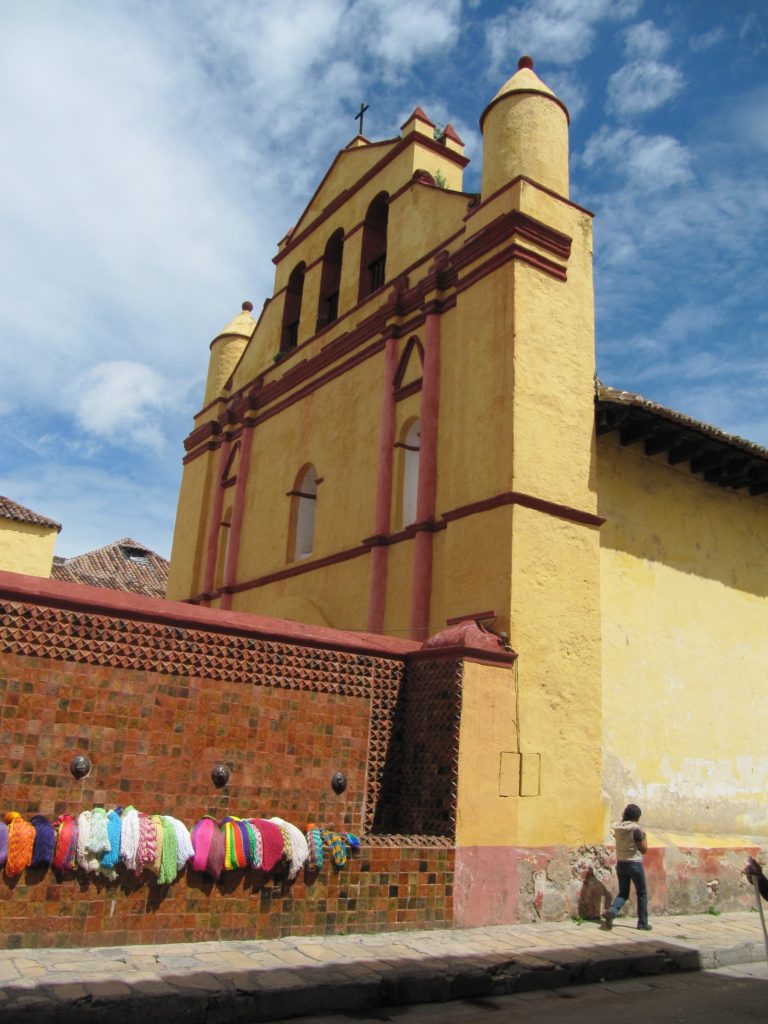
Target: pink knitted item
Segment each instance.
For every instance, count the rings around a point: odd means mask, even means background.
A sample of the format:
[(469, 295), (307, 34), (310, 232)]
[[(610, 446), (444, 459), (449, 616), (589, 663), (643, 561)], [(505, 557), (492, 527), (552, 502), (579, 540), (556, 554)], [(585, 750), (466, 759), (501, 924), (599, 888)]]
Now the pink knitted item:
[(206, 816), (194, 825), (191, 834), (191, 838), (194, 854), (191, 863), (193, 870), (204, 872), (217, 881), (224, 867), (225, 851), (225, 842), (223, 833), (216, 820)]
[(261, 869), (266, 872), (272, 871), (280, 861), (283, 855), (285, 847), (283, 835), (279, 826), (272, 822), (261, 818), (250, 818), (250, 823), (261, 833), (262, 846)]

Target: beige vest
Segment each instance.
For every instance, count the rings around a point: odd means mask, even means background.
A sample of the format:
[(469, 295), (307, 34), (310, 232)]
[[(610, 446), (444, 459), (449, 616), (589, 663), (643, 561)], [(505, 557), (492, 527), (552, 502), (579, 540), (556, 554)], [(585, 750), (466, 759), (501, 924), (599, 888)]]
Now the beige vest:
[(613, 833), (615, 838), (616, 852), (616, 857), (618, 861), (642, 861), (643, 856), (638, 848), (633, 836), (634, 831), (640, 827), (638, 822), (630, 821), (623, 821), (616, 824), (613, 829)]

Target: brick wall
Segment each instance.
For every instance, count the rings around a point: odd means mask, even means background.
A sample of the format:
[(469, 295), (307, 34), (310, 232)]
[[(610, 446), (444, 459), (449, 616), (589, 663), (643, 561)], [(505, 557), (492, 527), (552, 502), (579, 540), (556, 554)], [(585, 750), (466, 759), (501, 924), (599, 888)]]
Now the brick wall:
[[(0, 574), (0, 788), (3, 814), (10, 810), (52, 817), (93, 807), (131, 804), (148, 813), (170, 813), (191, 825), (203, 815), (280, 816), (304, 828), (306, 822), (369, 834), (380, 805), (401, 689), (407, 676), (407, 655), (416, 645), (219, 612), (84, 587)], [(316, 880), (300, 877), (292, 886), (249, 872), (230, 872), (217, 883), (189, 870), (172, 887), (158, 887), (147, 874), (140, 881), (121, 873), (117, 884), (86, 875), (58, 880), (52, 872), (27, 871), (20, 879), (0, 879), (0, 945), (27, 945), (147, 942), (449, 924), (452, 916), (452, 825), (446, 826), (446, 787), (437, 787), (432, 811), (424, 785), (390, 794), (387, 819), (392, 832), (443, 823), (438, 835), (369, 840), (338, 875), (327, 866)], [(87, 754), (93, 766), (89, 777), (76, 782), (68, 769), (73, 754)], [(233, 771), (227, 787), (218, 791), (210, 777), (216, 763), (227, 763)], [(443, 662), (433, 673), (432, 689), (446, 677), (456, 690), (456, 663)], [(330, 777), (339, 770), (348, 778), (345, 792), (335, 794)], [(421, 719), (410, 710), (407, 738)]]

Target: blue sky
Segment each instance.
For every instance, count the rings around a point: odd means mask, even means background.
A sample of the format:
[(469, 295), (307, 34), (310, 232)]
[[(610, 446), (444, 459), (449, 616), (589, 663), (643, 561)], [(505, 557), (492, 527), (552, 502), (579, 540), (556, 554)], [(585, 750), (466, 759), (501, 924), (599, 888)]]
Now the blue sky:
[(64, 524), (55, 553), (71, 557), (126, 535), (169, 555), (184, 439), (201, 402), (210, 341), (249, 298), (257, 310), (272, 291), (275, 244), (294, 222), (338, 149), (354, 137), (360, 100), (369, 104), (364, 133), (371, 139), (392, 137), (417, 103), (436, 123), (451, 121), (467, 144), (466, 190), (480, 189), (479, 115), (525, 52), (534, 56), (537, 72), (571, 108), (572, 198), (594, 211), (598, 374), (605, 383), (629, 390), (768, 446), (768, 7), (763, 0), (735, 0), (727, 6), (707, 0), (386, 0), (171, 0), (94, 2), (5, 0), (0, 51), (4, 152), (0, 167), (0, 492)]

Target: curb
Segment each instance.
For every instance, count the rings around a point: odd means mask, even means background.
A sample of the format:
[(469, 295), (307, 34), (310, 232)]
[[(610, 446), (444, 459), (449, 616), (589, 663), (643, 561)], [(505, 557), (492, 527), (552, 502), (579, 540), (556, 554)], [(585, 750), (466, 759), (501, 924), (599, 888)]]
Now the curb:
[(333, 964), (302, 969), (201, 971), (128, 981), (114, 978), (77, 983), (18, 982), (0, 989), (0, 1019), (6, 1024), (87, 1024), (93, 1022), (116, 1024), (145, 1024), (150, 1016), (162, 1019), (164, 1023), (215, 1024), (274, 1021), (307, 1015), (351, 1013), (392, 1006), (502, 995), (634, 977), (691, 971), (763, 959), (763, 944), (746, 942), (706, 950), (662, 940), (658, 942), (620, 942), (608, 947), (536, 950), (511, 956), (500, 954), (466, 957), (451, 955), (440, 958), (426, 956), (423, 960), (385, 960), (366, 963)]

